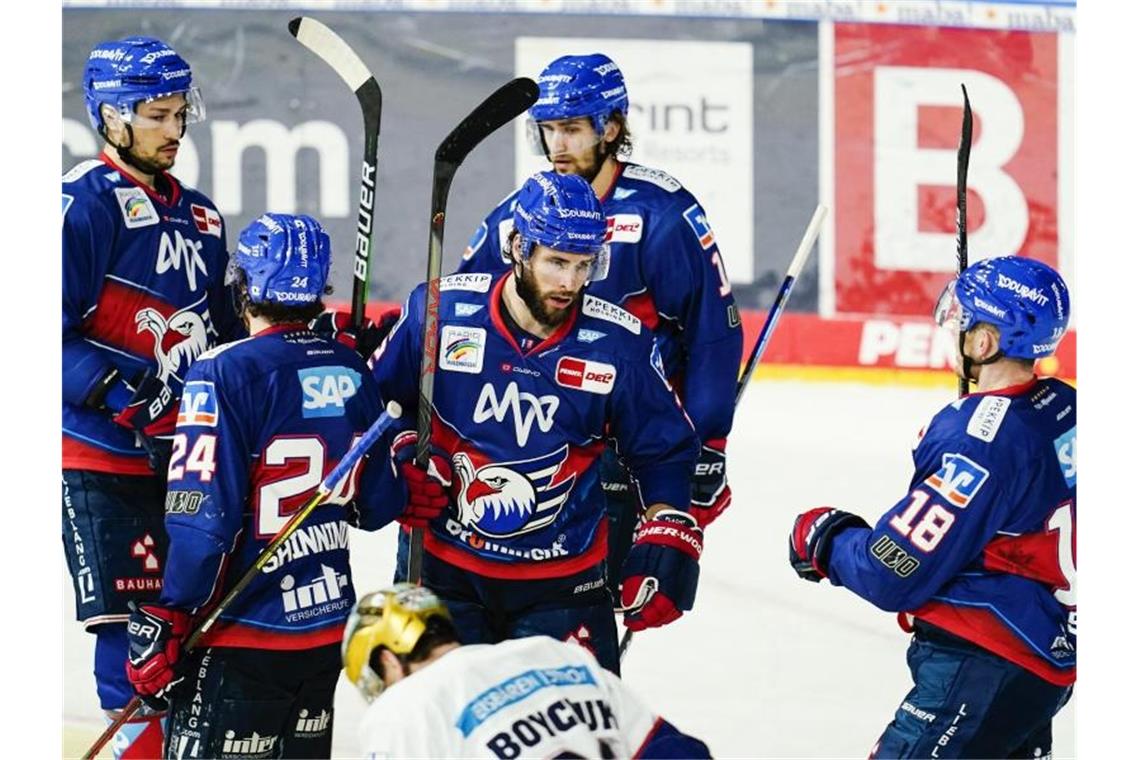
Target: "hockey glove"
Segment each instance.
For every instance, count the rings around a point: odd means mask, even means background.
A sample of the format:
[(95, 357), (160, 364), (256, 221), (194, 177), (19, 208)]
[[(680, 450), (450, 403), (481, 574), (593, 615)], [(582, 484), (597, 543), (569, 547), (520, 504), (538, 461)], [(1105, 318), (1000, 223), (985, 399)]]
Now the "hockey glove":
[(621, 599), (626, 627), (633, 631), (666, 625), (693, 607), (699, 575), (699, 561), (703, 548), (703, 532), (694, 517), (678, 510), (664, 509), (640, 526), (622, 570)]
[(398, 319), (399, 310), (382, 313), (379, 323), (374, 323), (371, 319), (364, 317), (361, 325), (357, 328), (351, 324), (351, 313), (345, 311), (325, 312), (317, 316), (309, 325), (310, 329), (326, 337), (336, 340), (354, 350), (363, 358), (367, 360), (383, 341)]
[(450, 502), (448, 489), (452, 481), (452, 470), (449, 462), (443, 455), (433, 452), (429, 457), (428, 467), (426, 471), (416, 465), (414, 461), (418, 436), (415, 431), (406, 431), (396, 435), (391, 448), (391, 458), (398, 468), (407, 487), (408, 501), (404, 511), (395, 519), (404, 526), (423, 528), (446, 510)]
[(182, 681), (184, 677), (179, 668), (182, 642), (189, 633), (191, 619), (188, 614), (178, 609), (153, 605), (137, 605), (131, 601), (131, 611), (127, 626), (129, 650), (126, 668), (127, 676), (135, 691), (146, 704), (156, 710), (165, 710), (170, 689)]
[(179, 399), (167, 385), (153, 374), (153, 370), (148, 370), (135, 385), (134, 393), (124, 409), (112, 419), (118, 424), (138, 432), (150, 438), (173, 435), (179, 407)]
[(725, 439), (711, 439), (703, 443), (691, 483), (691, 503), (689, 513), (697, 519), (699, 527), (704, 529), (725, 511), (731, 503), (732, 493), (726, 479), (725, 456)]
[(854, 527), (870, 528), (864, 519), (851, 513), (829, 507), (817, 507), (801, 514), (796, 518), (789, 539), (789, 559), (792, 566), (802, 579), (817, 582), (827, 577), (832, 541), (843, 530)]

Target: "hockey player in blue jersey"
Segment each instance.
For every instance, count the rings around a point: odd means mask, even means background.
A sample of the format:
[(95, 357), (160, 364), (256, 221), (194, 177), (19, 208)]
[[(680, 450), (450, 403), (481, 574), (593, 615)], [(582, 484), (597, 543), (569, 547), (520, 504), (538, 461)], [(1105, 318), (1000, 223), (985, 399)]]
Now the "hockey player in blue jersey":
[[(694, 431), (664, 377), (653, 335), (631, 312), (583, 292), (605, 241), (605, 219), (595, 194), (582, 177), (545, 172), (530, 177), (520, 191), (509, 239), (515, 266), (504, 274), (475, 273), (447, 276), (440, 281), (439, 352), (434, 383), (432, 438), (437, 469), (451, 469), (452, 510), (431, 521), (426, 533), (422, 580), (447, 602), (465, 643), (492, 642), (538, 634), (582, 642), (610, 670), (618, 672), (616, 625), (606, 579), (607, 522), (600, 478), (600, 458), (608, 435), (629, 464), (647, 513), (624, 567), (626, 624), (635, 630), (668, 623), (693, 606), (703, 534), (689, 510), (689, 482), (699, 446)], [(372, 360), (383, 395), (409, 409), (417, 407), (425, 291), (422, 284), (411, 294), (395, 327)]]
[(1034, 375), (1034, 360), (1053, 354), (1066, 329), (1070, 312), (1069, 292), (1060, 276), (1047, 265), (1027, 258), (1003, 257), (976, 262), (947, 286), (935, 312), (939, 324), (957, 330), (959, 342), (958, 374), (977, 384), (977, 391), (949, 405), (933, 418), (914, 450), (915, 471), (907, 494), (872, 527), (856, 515), (826, 506), (810, 510), (796, 518), (790, 538), (791, 564), (804, 579), (842, 585), (886, 611), (900, 611), (900, 623), (915, 630), (907, 658), (915, 684), (876, 745), (871, 757), (1048, 758), (1051, 748), (1051, 720), (1069, 698), (1076, 676), (1076, 390), (1062, 381)]
[[(101, 707), (110, 713), (125, 706), (132, 693), (124, 672), (128, 602), (157, 597), (167, 545), (162, 525), (166, 453), (187, 368), (204, 350), (242, 334), (223, 283), (227, 257), (223, 220), (211, 200), (170, 175), (186, 125), (204, 119), (203, 102), (187, 62), (168, 46), (155, 38), (136, 36), (98, 44), (91, 52), (82, 78), (88, 116), (105, 143), (100, 157), (80, 163), (62, 177), (62, 267), (62, 538), (74, 587), (77, 617), (96, 638), (94, 672)], [(111, 742), (116, 757), (154, 757), (162, 741), (159, 715), (143, 715), (123, 728)]]
[[(586, 292), (620, 306), (636, 316), (656, 335), (667, 376), (676, 388), (703, 445), (693, 473), (690, 512), (704, 528), (726, 509), (732, 499), (725, 468), (725, 442), (732, 425), (736, 384), (742, 356), (743, 332), (726, 271), (704, 210), (692, 194), (667, 172), (620, 160), (633, 149), (626, 121), (629, 103), (623, 75), (614, 62), (603, 54), (560, 57), (548, 65), (537, 79), (541, 95), (529, 112), (528, 126), (534, 151), (547, 157), (556, 173), (580, 175), (591, 183), (607, 217), (606, 247)], [(508, 239), (518, 194), (513, 192), (493, 210), (472, 237), (458, 271), (500, 273), (512, 267)], [(619, 566), (628, 548), (637, 508), (627, 472), (611, 449), (604, 459), (603, 487), (608, 500), (611, 523), (611, 564)]]
[(320, 313), (330, 262), (329, 237), (311, 217), (265, 213), (242, 232), (230, 272), (250, 338), (215, 348), (199, 357), (186, 379), (169, 468), (165, 525), (171, 541), (158, 602), (140, 605), (130, 616), (128, 675), (137, 692), (149, 700), (170, 698), (167, 757), (328, 757), (331, 750), (333, 697), (340, 665), (339, 642), (354, 600), (348, 550), (348, 524), (373, 530), (389, 522), (405, 501), (402, 484), (385, 456), (352, 468), (325, 503), (310, 515), (181, 663), (180, 646), (198, 617), (238, 580), (384, 408), (364, 360), (347, 347), (312, 332), (306, 324)]

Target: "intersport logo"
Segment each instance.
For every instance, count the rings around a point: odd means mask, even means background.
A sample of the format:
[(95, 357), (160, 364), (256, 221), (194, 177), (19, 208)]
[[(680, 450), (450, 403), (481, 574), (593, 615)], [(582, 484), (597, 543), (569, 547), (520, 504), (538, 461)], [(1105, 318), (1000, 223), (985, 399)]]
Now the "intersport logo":
[(559, 398), (553, 395), (537, 396), (528, 392), (520, 392), (516, 382), (511, 381), (501, 397), (497, 395), (494, 385), (487, 383), (482, 388), (474, 410), (473, 419), (474, 423), (482, 423), (492, 419), (502, 423), (509, 415), (513, 423), (516, 441), (520, 447), (527, 444), (532, 427), (535, 423), (543, 433), (548, 432), (553, 428), (554, 417), (560, 402)]

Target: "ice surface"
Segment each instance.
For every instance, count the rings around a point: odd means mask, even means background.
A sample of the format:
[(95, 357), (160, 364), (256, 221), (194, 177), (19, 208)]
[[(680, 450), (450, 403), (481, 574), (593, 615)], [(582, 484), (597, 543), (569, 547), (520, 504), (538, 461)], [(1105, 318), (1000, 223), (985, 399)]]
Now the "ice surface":
[[(905, 493), (910, 475), (910, 448), (920, 427), (955, 395), (950, 382), (942, 389), (762, 380), (748, 389), (730, 440), (727, 462), (735, 503), (708, 531), (696, 608), (668, 628), (636, 634), (623, 667), (625, 679), (671, 722), (706, 741), (718, 757), (865, 758), (910, 685), (904, 657), (909, 637), (898, 629), (893, 615), (878, 610), (843, 589), (800, 581), (787, 563), (787, 533), (798, 510), (828, 504), (859, 513), (871, 522)], [(101, 726), (91, 673), (93, 641), (72, 618), (72, 591), (64, 585), (65, 719), (79, 755)], [(393, 566), (395, 527), (373, 534), (353, 533), (351, 546), (356, 589), (361, 593), (389, 582)], [(356, 691), (342, 679), (336, 699), (334, 757), (357, 757), (356, 725), (364, 706)], [(1054, 721), (1054, 758), (1075, 757), (1074, 701)]]

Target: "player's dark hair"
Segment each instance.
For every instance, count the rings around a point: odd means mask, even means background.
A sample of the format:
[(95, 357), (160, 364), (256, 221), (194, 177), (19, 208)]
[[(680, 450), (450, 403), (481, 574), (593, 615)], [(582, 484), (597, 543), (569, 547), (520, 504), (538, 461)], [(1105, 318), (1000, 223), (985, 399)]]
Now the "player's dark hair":
[[(310, 304), (296, 305), (286, 305), (269, 302), (255, 303), (249, 300), (248, 296), (246, 276), (244, 270), (236, 269), (232, 285), (235, 309), (239, 317), (246, 312), (253, 317), (260, 317), (273, 324), (308, 323), (324, 312), (326, 308), (321, 298)], [(327, 296), (333, 292), (332, 286), (327, 284), (322, 292)]]
[(441, 616), (433, 616), (428, 621), (423, 632), (420, 636), (412, 650), (406, 657), (406, 661), (410, 663), (419, 662), (428, 658), (432, 651), (439, 646), (450, 643), (459, 641), (458, 634), (452, 621)]
[(614, 110), (608, 119), (618, 125), (618, 133), (612, 141), (603, 141), (600, 148), (604, 158), (609, 157), (628, 156), (632, 151), (632, 135), (625, 117), (620, 111)]

